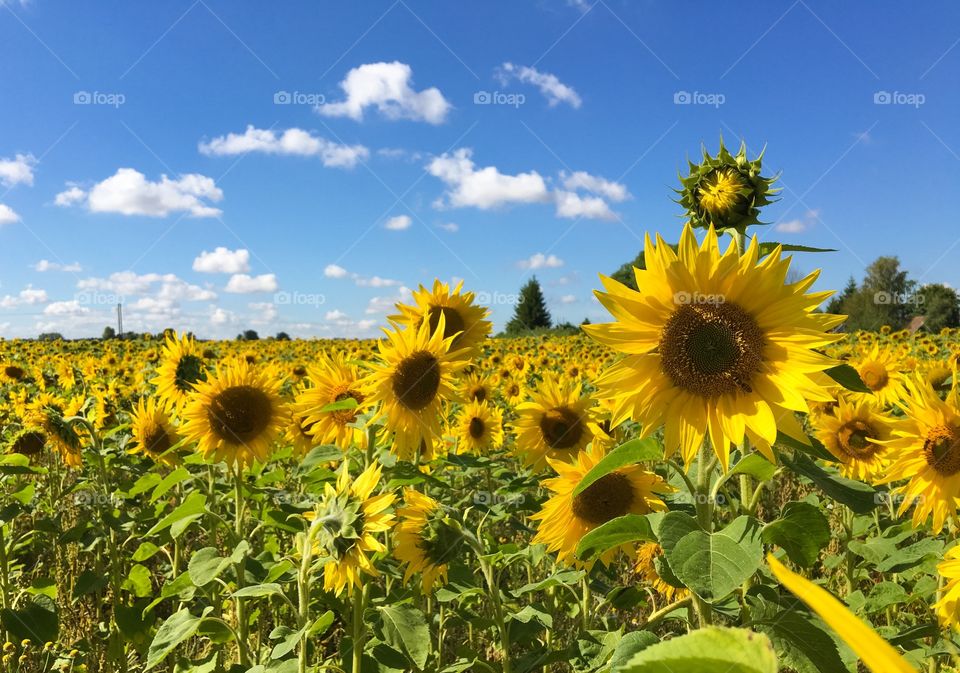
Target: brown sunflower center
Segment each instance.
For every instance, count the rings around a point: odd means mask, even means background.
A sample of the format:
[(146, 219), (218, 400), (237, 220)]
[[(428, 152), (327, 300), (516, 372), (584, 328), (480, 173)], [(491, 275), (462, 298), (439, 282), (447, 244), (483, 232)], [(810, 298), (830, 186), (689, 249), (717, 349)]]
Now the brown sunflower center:
[(195, 383), (204, 378), (203, 364), (201, 360), (194, 355), (185, 355), (178, 361), (175, 373), (175, 385), (178, 390), (186, 392), (192, 390)]
[(476, 401), (481, 402), (485, 401), (487, 394), (486, 388), (482, 385), (478, 385), (471, 389), (469, 395), (471, 399)]
[(12, 448), (13, 452), (28, 456), (40, 453), (43, 449), (46, 443), (46, 437), (42, 432), (36, 431), (29, 431), (20, 435), (15, 441)]
[(273, 405), (268, 395), (258, 388), (247, 385), (228, 387), (214, 397), (208, 408), (208, 419), (211, 429), (220, 439), (234, 443), (247, 443), (253, 441), (267, 429), (273, 419)]
[(476, 417), (472, 417), (469, 424), (469, 433), (472, 438), (480, 440), (484, 436), (486, 428), (484, 421), (480, 418)]
[(852, 458), (862, 460), (870, 459), (880, 450), (880, 446), (869, 440), (877, 435), (870, 425), (860, 420), (852, 420), (840, 427), (837, 433), (838, 442), (841, 449)]
[(15, 365), (6, 365), (4, 368), (4, 372), (6, 376), (12, 379), (19, 380), (23, 378), (26, 372), (20, 367)]
[(662, 332), (659, 345), (662, 369), (675, 385), (703, 398), (713, 398), (737, 392), (752, 392), (751, 380), (761, 367), (764, 341), (762, 331), (752, 316), (733, 302), (685, 304), (678, 308), (668, 320)]
[[(333, 412), (332, 416), (335, 421), (340, 424), (345, 425), (353, 421), (357, 413), (356, 409), (348, 409)], [(358, 406), (363, 402), (365, 396), (361, 393), (353, 390), (347, 390), (336, 395), (334, 401), (339, 402), (348, 399), (353, 399), (357, 402)]]
[(589, 486), (573, 499), (572, 508), (573, 513), (577, 518), (592, 524), (599, 525), (628, 513), (634, 501), (635, 495), (634, 490), (629, 478), (620, 472), (612, 472), (602, 477)]
[(160, 456), (170, 449), (173, 445), (170, 436), (164, 428), (160, 426), (156, 426), (147, 435), (144, 439), (144, 449), (149, 453), (155, 456)]
[[(429, 313), (429, 324), (431, 332), (435, 332), (438, 328), (441, 316), (443, 316), (445, 325), (443, 337), (448, 338), (458, 333), (462, 333), (465, 329), (465, 322), (462, 316), (455, 308), (444, 306), (434, 306)], [(455, 344), (464, 335), (460, 334), (454, 341)]]
[(567, 407), (556, 407), (545, 412), (540, 420), (540, 428), (545, 442), (553, 449), (565, 450), (577, 446), (584, 433), (584, 424), (580, 416), (573, 410)]
[(405, 358), (398, 366), (392, 378), (392, 389), (402, 405), (411, 410), (416, 411), (424, 409), (434, 400), (439, 389), (441, 380), (440, 365), (436, 357), (427, 351), (418, 351)]
[(879, 363), (866, 363), (859, 371), (861, 378), (865, 385), (873, 391), (879, 391), (886, 387), (889, 377), (885, 367)]
[(941, 425), (928, 430), (923, 448), (923, 452), (927, 463), (942, 476), (949, 477), (960, 472), (960, 432), (955, 428)]

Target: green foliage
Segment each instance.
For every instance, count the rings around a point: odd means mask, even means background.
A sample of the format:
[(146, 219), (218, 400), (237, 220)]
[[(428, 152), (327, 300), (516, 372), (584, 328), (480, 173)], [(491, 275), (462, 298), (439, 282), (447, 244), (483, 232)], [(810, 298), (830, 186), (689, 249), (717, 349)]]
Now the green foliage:
[(545, 328), (549, 329), (552, 325), (552, 320), (546, 305), (546, 301), (539, 283), (533, 276), (521, 289), (512, 319), (508, 323), (506, 327), (506, 333), (511, 336), (526, 333), (531, 331)]

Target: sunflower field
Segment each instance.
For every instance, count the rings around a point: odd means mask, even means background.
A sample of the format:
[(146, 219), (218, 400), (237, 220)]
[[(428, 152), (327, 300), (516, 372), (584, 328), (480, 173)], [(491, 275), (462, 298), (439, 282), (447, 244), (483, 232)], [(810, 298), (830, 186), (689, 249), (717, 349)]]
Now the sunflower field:
[(954, 546), (960, 490), (960, 403), (956, 378), (960, 344), (958, 332), (844, 332), (842, 317), (821, 310), (831, 292), (812, 290), (818, 273), (791, 278), (791, 255), (819, 252), (760, 239), (759, 215), (778, 191), (743, 147), (734, 155), (722, 146), (691, 167), (678, 192), (686, 224), (648, 236), (633, 288), (603, 276), (597, 297), (611, 318), (576, 335), (492, 338), (487, 312), (468, 288), (436, 282), (420, 286), (409, 305), (399, 305), (380, 341), (201, 342), (184, 333), (137, 340), (0, 342), (0, 585), (3, 671), (340, 672), (822, 673), (955, 670), (960, 660), (960, 547)]

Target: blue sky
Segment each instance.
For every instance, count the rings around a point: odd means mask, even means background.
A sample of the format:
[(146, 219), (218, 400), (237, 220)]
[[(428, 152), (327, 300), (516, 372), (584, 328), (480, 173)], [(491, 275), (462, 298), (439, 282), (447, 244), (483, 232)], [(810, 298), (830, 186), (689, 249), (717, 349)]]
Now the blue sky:
[(751, 5), (603, 0), (462, 3), (369, 1), (364, 3), (181, 1), (159, 3), (0, 1), (0, 337), (31, 336), (54, 329), (70, 336), (97, 335), (114, 320), (114, 303), (124, 301), (127, 329), (155, 331), (171, 325), (206, 337), (231, 336), (246, 328), (304, 336), (375, 336), (391, 304), (421, 283), (461, 279), (490, 306), (498, 329), (512, 314), (511, 298), (532, 272), (541, 280), (555, 319), (603, 321), (605, 313), (592, 297), (599, 273), (610, 273), (639, 251), (644, 230), (678, 238), (681, 210), (670, 199), (686, 157), (742, 137), (755, 152), (765, 144), (768, 172), (782, 171), (783, 200), (765, 210), (764, 239), (835, 248), (839, 252), (796, 259), (801, 271), (823, 266), (822, 288), (838, 288), (880, 254), (897, 254), (915, 279), (960, 286), (960, 229), (953, 201), (960, 178), (960, 6), (955, 3), (769, 2)]

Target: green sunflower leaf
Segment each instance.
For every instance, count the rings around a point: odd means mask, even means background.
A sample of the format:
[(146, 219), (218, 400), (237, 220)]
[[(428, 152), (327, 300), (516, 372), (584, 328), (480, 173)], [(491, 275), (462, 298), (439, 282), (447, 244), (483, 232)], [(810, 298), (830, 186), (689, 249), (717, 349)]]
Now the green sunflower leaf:
[(653, 437), (642, 439), (633, 439), (617, 447), (600, 460), (582, 479), (571, 495), (575, 497), (601, 478), (621, 467), (632, 465), (642, 462), (663, 459), (663, 450), (658, 441)]

